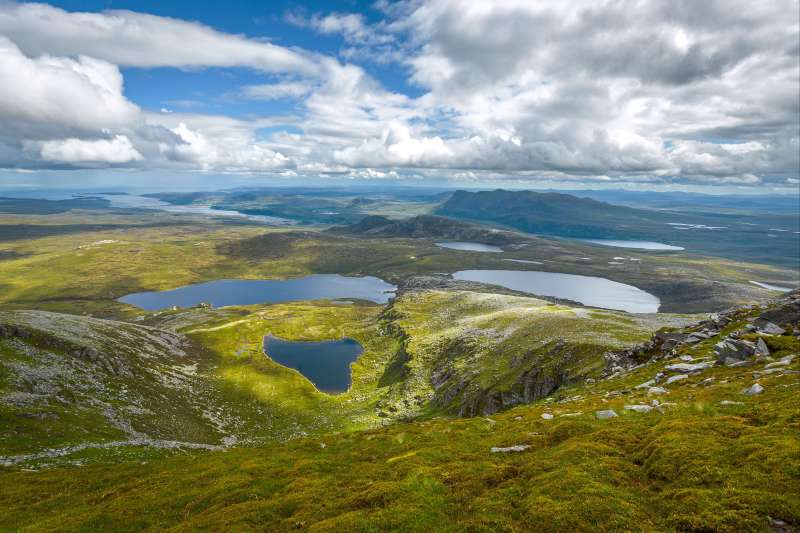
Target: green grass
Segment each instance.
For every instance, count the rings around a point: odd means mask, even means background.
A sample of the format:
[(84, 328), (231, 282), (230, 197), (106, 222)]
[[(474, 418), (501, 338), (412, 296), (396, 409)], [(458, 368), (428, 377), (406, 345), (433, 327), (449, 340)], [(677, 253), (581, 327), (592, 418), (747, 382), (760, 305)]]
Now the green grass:
[[(253, 445), (333, 432), (372, 428), (405, 419), (497, 410), (496, 398), (517, 391), (527, 369), (537, 367), (557, 385), (597, 375), (602, 366), (602, 353), (646, 339), (660, 325), (659, 321), (632, 319), (622, 313), (576, 309), (530, 298), (461, 291), (429, 291), (404, 294), (388, 309), (365, 302), (344, 305), (330, 301), (301, 302), (211, 310), (195, 309), (151, 314), (138, 325), (41, 312), (0, 312), (0, 323), (19, 325), (38, 333), (31, 339), (0, 341), (0, 394), (35, 394), (27, 404), (2, 404), (0, 455), (18, 455), (86, 443), (98, 444), (132, 437), (134, 431), (152, 438), (217, 445), (227, 436), (240, 444)], [(322, 394), (298, 371), (276, 364), (263, 353), (262, 338), (269, 333), (290, 340), (357, 339), (365, 351), (351, 366), (352, 386), (344, 394)], [(159, 333), (144, 326), (176, 328), (187, 336), (182, 356), (158, 339)], [(120, 374), (71, 354), (87, 345), (128, 371)], [(74, 462), (81, 454), (70, 453), (57, 461)], [(440, 386), (434, 388), (431, 376), (445, 374)], [(117, 455), (116, 449), (96, 452)], [(569, 330), (569, 342), (560, 341)]]
[[(0, 527), (35, 531), (56, 528), (70, 530), (198, 529), (352, 531), (404, 530), (462, 531), (528, 530), (533, 523), (541, 531), (586, 530), (639, 530), (768, 531), (768, 516), (796, 524), (800, 521), (800, 419), (796, 398), (799, 382), (796, 375), (774, 375), (760, 379), (767, 391), (756, 397), (741, 396), (740, 390), (751, 382), (750, 369), (717, 368), (673, 386), (662, 400), (675, 403), (663, 413), (640, 414), (623, 410), (623, 404), (649, 401), (645, 393), (634, 390), (618, 398), (605, 399), (608, 390), (623, 390), (655, 373), (663, 363), (650, 365), (624, 377), (561, 391), (551, 399), (484, 418), (419, 421), (380, 429), (313, 437), (261, 448), (199, 453), (142, 461), (31, 472), (7, 471), (0, 475), (0, 503), (4, 507)], [(530, 445), (521, 453), (493, 454), (491, 446)], [(592, 412), (612, 407), (621, 415), (614, 420), (595, 420)], [(720, 400), (740, 400), (744, 405), (722, 406)], [(547, 410), (557, 417), (547, 422), (539, 416)], [(711, 385), (697, 385), (707, 377), (717, 378)], [(583, 399), (559, 402), (579, 394)], [(576, 417), (559, 416), (580, 412)]]

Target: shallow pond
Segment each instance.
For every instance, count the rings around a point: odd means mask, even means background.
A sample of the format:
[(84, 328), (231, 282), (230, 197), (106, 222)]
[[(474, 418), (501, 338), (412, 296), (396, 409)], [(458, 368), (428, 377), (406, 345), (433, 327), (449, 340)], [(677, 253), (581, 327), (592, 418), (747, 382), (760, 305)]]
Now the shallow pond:
[(572, 300), (589, 306), (619, 310), (635, 313), (656, 313), (661, 301), (655, 296), (633, 286), (598, 277), (534, 271), (496, 270), (464, 270), (451, 274), (454, 279), (487, 283), (502, 286), (510, 289), (532, 294)]
[(503, 252), (503, 249), (497, 246), (472, 242), (436, 242), (436, 246), (444, 248), (462, 251), (466, 251), (495, 253), (499, 253)]
[(750, 281), (750, 283), (765, 289), (784, 292), (788, 292), (793, 290), (791, 287), (780, 286), (764, 282)]
[(606, 246), (622, 248), (662, 251), (678, 251), (685, 250), (685, 248), (652, 241), (624, 240), (596, 239), (583, 239), (584, 242)]
[(351, 383), (351, 373), (350, 364), (358, 358), (364, 350), (356, 340), (349, 338), (344, 338), (339, 340), (310, 342), (306, 341), (290, 341), (269, 335), (264, 338), (264, 352), (274, 361), (284, 366), (295, 369), (313, 383), (318, 390), (332, 394), (344, 392), (348, 389)]
[(226, 279), (189, 285), (171, 290), (135, 293), (124, 296), (119, 301), (136, 306), (149, 311), (161, 310), (172, 306), (191, 307), (203, 302), (209, 303), (216, 307), (270, 303), (278, 303), (287, 301), (343, 298), (368, 300), (380, 304), (387, 303), (397, 288), (376, 277), (347, 277), (336, 274), (318, 274), (301, 278), (282, 280), (234, 280)]

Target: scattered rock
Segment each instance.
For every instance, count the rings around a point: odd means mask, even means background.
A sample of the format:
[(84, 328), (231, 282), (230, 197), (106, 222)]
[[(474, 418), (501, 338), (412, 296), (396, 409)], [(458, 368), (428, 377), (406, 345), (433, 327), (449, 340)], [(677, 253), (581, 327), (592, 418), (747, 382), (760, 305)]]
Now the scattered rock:
[(770, 351), (767, 345), (763, 339), (759, 338), (756, 343), (756, 353), (757, 355), (766, 357), (770, 355)]
[(688, 335), (680, 332), (657, 332), (654, 337), (657, 343), (660, 342), (662, 352), (666, 352), (671, 350), (679, 344), (687, 339)]
[(779, 326), (785, 326), (800, 321), (800, 298), (797, 298), (797, 292), (791, 300), (780, 305), (761, 314), (755, 323), (758, 327), (759, 320), (770, 322)]
[(547, 420), (551, 420), (555, 417), (550, 413), (542, 413), (541, 416), (542, 419)]
[(648, 413), (653, 410), (653, 406), (641, 404), (636, 404), (634, 405), (625, 405), (623, 409), (634, 411), (638, 413)]
[(777, 361), (768, 364), (764, 367), (767, 369), (783, 366), (787, 366), (797, 357), (794, 355), (789, 355), (782, 358)]
[(774, 368), (766, 369), (762, 371), (753, 372), (752, 374), (754, 378), (758, 378), (764, 375), (768, 375), (784, 371), (784, 369), (780, 367), (776, 367)]
[(756, 347), (754, 343), (748, 341), (742, 340), (724, 339), (716, 344), (714, 348), (714, 352), (718, 361), (723, 362), (727, 365), (731, 363), (744, 360), (755, 354)]
[(744, 405), (744, 403), (742, 402), (726, 400), (722, 400), (719, 405), (726, 406), (737, 406)]
[(690, 373), (700, 372), (707, 369), (711, 368), (711, 364), (707, 362), (703, 362), (694, 364), (688, 363), (681, 363), (669, 365), (665, 366), (665, 370), (673, 372)]
[(522, 452), (530, 448), (530, 445), (513, 445), (515, 446), (503, 447), (491, 447), (491, 453), (501, 453), (518, 452)]
[(610, 410), (603, 410), (597, 411), (595, 412), (595, 416), (598, 420), (602, 420), (617, 417), (617, 413), (613, 410), (608, 409)]
[(775, 533), (795, 533), (796, 529), (784, 520), (773, 518), (768, 516), (769, 525), (771, 530)]
[(653, 379), (636, 386), (635, 385), (635, 389), (639, 389), (648, 388), (652, 387), (655, 383), (655, 379)]
[(667, 385), (683, 380), (688, 378), (688, 375), (684, 374), (680, 374), (678, 375), (672, 376), (667, 379), (666, 382)]
[(779, 336), (784, 334), (786, 330), (775, 324), (769, 321), (759, 318), (754, 323), (754, 328), (761, 333), (769, 335), (775, 335)]
[(690, 363), (695, 359), (691, 356), (687, 355), (683, 355), (678, 358), (683, 362), (688, 363)]
[(656, 387), (650, 387), (647, 392), (652, 395), (659, 395), (668, 393), (668, 390), (662, 387), (654, 386)]
[(748, 388), (743, 390), (741, 394), (748, 395), (754, 395), (761, 394), (764, 390), (763, 385), (762, 387), (759, 383), (755, 383)]

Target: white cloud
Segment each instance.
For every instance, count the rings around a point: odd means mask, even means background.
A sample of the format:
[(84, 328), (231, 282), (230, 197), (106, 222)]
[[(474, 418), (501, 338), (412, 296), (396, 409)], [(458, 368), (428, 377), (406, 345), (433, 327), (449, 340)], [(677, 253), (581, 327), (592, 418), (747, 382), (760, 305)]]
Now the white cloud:
[(21, 128), (32, 129), (35, 125), (44, 126), (60, 125), (73, 128), (97, 130), (135, 123), (139, 114), (139, 109), (122, 95), (122, 77), (117, 67), (104, 61), (85, 56), (74, 59), (46, 55), (31, 59), (25, 56), (14, 43), (0, 35), (0, 120), (5, 124), (4, 128)]
[[(475, 2), (470, 0), (417, 0), (378, 4), (386, 18), (372, 23), (359, 13), (326, 13), (286, 17), (294, 24), (328, 35), (340, 35), (345, 46), (337, 58), (221, 32), (198, 23), (125, 11), (74, 13), (42, 4), (0, 3), (0, 167), (37, 168), (49, 162), (74, 166), (135, 163), (144, 168), (174, 168), (224, 172), (323, 174), (375, 179), (394, 176), (612, 181), (760, 185), (795, 184), (800, 172), (800, 87), (797, 77), (800, 31), (795, 17), (799, 0), (679, 2), (516, 0)], [(236, 118), (169, 111), (144, 112), (125, 98), (119, 66), (188, 68), (245, 66), (264, 76), (265, 83), (248, 83), (233, 96), (251, 100), (291, 100), (293, 116)], [(377, 61), (417, 86), (410, 94), (386, 88), (369, 73)], [(198, 97), (188, 93), (184, 99), (163, 103), (186, 112)]]
[[(38, 146), (42, 160), (63, 163), (96, 163), (119, 164), (142, 160), (142, 156), (133, 146), (128, 138), (123, 135), (116, 135), (110, 139), (85, 140), (73, 138), (43, 141)], [(33, 146), (28, 143), (29, 149)]]
[(175, 113), (167, 116), (159, 115), (164, 118), (158, 123), (167, 128), (179, 138), (180, 142), (160, 144), (159, 148), (161, 155), (183, 166), (208, 171), (239, 173), (251, 173), (280, 171), (293, 168), (294, 163), (290, 158), (254, 138), (253, 132), (259, 125), (248, 122), (221, 117), (198, 115), (184, 115)]
[(190, 68), (215, 66), (219, 67), (246, 66), (269, 72), (295, 72), (312, 75), (317, 72), (316, 64), (308, 54), (267, 42), (220, 32), (202, 24), (171, 18), (120, 10), (97, 13), (70, 12), (44, 4), (4, 2), (0, 4), (0, 34), (5, 35), (17, 44), (29, 57), (53, 52), (63, 56), (88, 55), (122, 66), (139, 67), (179, 67)]

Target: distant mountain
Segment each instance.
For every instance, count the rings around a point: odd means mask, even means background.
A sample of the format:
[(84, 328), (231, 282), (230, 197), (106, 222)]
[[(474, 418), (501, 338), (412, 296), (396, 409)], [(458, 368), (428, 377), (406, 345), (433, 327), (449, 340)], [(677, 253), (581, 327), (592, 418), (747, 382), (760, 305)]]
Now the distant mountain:
[(331, 228), (329, 232), (342, 234), (372, 236), (415, 238), (434, 238), (459, 240), (499, 245), (518, 242), (526, 238), (514, 232), (486, 228), (479, 225), (433, 215), (421, 215), (396, 221), (382, 216), (374, 215), (368, 216), (354, 224)]
[[(674, 211), (681, 211), (752, 214), (752, 213), (771, 214), (780, 213), (797, 215), (800, 211), (800, 201), (797, 194), (789, 195), (715, 195), (674, 191), (667, 192), (645, 191), (632, 191), (616, 189), (603, 189), (601, 190), (571, 190), (569, 194), (585, 198), (589, 198), (618, 205), (642, 208), (666, 209)], [(547, 189), (537, 192), (552, 192)]]
[(435, 210), (435, 214), (466, 220), (496, 224), (525, 232), (562, 237), (592, 239), (649, 240), (684, 247), (688, 251), (740, 260), (798, 268), (800, 264), (800, 240), (798, 233), (800, 221), (796, 215), (777, 213), (746, 213), (747, 205), (745, 201), (739, 212), (698, 212), (622, 206), (573, 195), (553, 192), (512, 191), (500, 190), (473, 192), (460, 190), (455, 192)]
[(37, 199), (31, 198), (14, 198), (0, 197), (0, 213), (7, 214), (42, 214), (42, 215), (63, 213), (75, 209), (103, 209), (110, 206), (110, 202), (106, 199), (95, 197), (83, 197), (60, 200)]
[(498, 223), (528, 232), (580, 238), (615, 238), (624, 236), (628, 238), (640, 238), (648, 235), (646, 228), (664, 224), (673, 218), (659, 212), (614, 205), (592, 199), (554, 192), (542, 193), (530, 191), (511, 191), (503, 190), (472, 192), (459, 190), (453, 193), (449, 199), (436, 210), (438, 214), (454, 217)]

